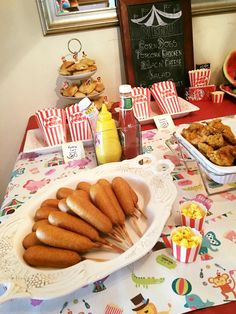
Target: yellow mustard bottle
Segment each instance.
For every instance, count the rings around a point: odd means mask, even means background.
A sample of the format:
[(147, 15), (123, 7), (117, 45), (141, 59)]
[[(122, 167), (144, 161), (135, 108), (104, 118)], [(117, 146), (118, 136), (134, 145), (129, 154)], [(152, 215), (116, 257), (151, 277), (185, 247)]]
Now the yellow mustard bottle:
[(120, 161), (122, 151), (116, 126), (115, 121), (112, 117), (111, 113), (107, 109), (106, 105), (103, 104), (97, 120), (96, 129), (95, 147), (98, 164), (101, 164)]

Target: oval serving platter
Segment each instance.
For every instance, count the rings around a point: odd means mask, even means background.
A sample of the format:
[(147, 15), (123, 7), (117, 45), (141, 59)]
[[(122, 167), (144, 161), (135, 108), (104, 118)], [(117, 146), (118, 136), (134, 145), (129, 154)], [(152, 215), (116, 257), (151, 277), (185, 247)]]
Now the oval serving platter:
[[(78, 174), (71, 177), (66, 181), (58, 180), (57, 182), (42, 189), (40, 193), (25, 203), (18, 212), (4, 221), (0, 227), (0, 283), (6, 287), (6, 292), (0, 296), (0, 302), (16, 298), (50, 299), (68, 294), (86, 285), (96, 281), (122, 268), (139, 259), (149, 252), (156, 243), (171, 212), (172, 206), (177, 194), (176, 188), (170, 174), (175, 166), (168, 160), (156, 160), (154, 156), (150, 154), (145, 155), (141, 155), (131, 160), (106, 164), (92, 169), (83, 170)], [(141, 238), (130, 233), (134, 244), (122, 254), (103, 252), (93, 253), (98, 258), (105, 258), (104, 262), (87, 259), (71, 267), (62, 269), (36, 268), (30, 266), (25, 263), (22, 256), (24, 251), (22, 241), (26, 234), (30, 232), (34, 222), (33, 218), (36, 210), (45, 199), (50, 198), (55, 198), (56, 192), (60, 187), (68, 187), (75, 188), (79, 181), (86, 181), (94, 183), (101, 178), (105, 178), (110, 181), (116, 176), (120, 176), (127, 180), (137, 193), (139, 199), (138, 203), (140, 208), (143, 208), (148, 220), (140, 217), (140, 224), (144, 232)], [(126, 227), (131, 231), (128, 221), (126, 221)]]

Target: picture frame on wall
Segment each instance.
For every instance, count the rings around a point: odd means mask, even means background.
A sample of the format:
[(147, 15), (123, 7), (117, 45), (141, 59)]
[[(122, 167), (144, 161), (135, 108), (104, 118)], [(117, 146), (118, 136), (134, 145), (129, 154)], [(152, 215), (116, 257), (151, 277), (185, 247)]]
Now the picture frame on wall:
[(156, 82), (171, 80), (175, 82), (178, 94), (183, 96), (185, 87), (189, 86), (188, 75), (188, 71), (194, 68), (192, 28), (191, 0), (119, 0), (117, 4), (118, 13), (126, 76), (126, 81), (133, 86), (138, 86), (149, 87)]

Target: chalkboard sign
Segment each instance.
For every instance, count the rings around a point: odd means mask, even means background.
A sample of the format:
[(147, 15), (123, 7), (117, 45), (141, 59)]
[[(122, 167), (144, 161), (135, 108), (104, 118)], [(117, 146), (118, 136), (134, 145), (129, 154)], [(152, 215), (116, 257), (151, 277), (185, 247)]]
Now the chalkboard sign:
[(193, 69), (193, 54), (192, 31), (191, 4), (191, 0), (158, 0), (154, 1), (144, 0), (119, 0), (117, 4), (118, 15), (120, 26), (126, 75), (127, 82), (133, 86), (137, 86), (150, 87), (153, 83), (162, 81), (171, 80), (175, 82), (179, 96), (184, 94), (184, 87), (189, 86), (188, 75), (188, 71)]

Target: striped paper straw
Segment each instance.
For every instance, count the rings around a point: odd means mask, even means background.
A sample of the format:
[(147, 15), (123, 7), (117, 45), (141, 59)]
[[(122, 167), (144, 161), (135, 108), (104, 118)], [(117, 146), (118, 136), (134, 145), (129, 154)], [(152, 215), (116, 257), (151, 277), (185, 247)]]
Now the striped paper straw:
[(148, 88), (138, 87), (134, 87), (133, 89), (132, 87), (132, 92), (133, 106), (134, 114), (137, 119), (144, 119), (148, 117), (150, 117), (151, 113), (150, 100), (150, 96), (151, 94), (149, 89)]
[(173, 113), (180, 112), (181, 110), (180, 106), (176, 89), (175, 83), (171, 81), (162, 81), (164, 82), (154, 83), (151, 88), (151, 92), (158, 105), (163, 113)]
[(65, 112), (63, 109), (57, 108), (47, 108), (49, 109), (44, 109), (38, 110), (35, 114), (37, 118), (40, 127), (44, 136), (44, 138), (48, 146), (58, 145), (66, 142), (66, 117)]
[(88, 121), (84, 113), (80, 111), (79, 106), (79, 104), (75, 104), (65, 108), (68, 124), (71, 136), (72, 141), (80, 141), (87, 140), (92, 138), (90, 129)]
[(188, 72), (189, 74), (189, 78), (191, 88), (192, 87), (200, 87), (208, 85), (210, 80), (211, 70), (212, 69), (199, 69), (197, 70), (193, 70)]

